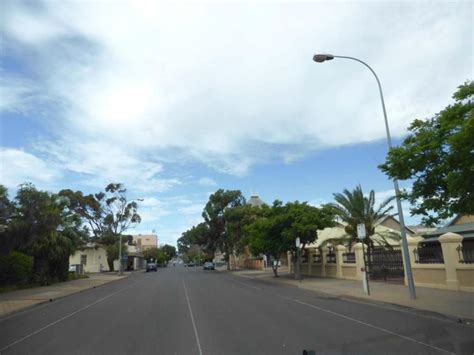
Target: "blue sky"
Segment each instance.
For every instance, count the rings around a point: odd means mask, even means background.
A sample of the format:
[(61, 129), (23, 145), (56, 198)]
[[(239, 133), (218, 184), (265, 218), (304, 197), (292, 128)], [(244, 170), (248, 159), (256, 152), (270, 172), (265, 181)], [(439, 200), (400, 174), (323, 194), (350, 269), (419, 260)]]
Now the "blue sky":
[[(314, 52), (327, 52), (358, 57), (369, 62), (376, 70), (383, 84), (390, 123), (395, 143), (399, 143), (412, 119), (430, 117), (452, 101), (450, 97), (460, 83), (473, 77), (473, 5), (468, 2), (291, 2), (165, 3), (150, 1), (43, 2), (1, 1), (0, 119), (0, 182), (9, 187), (12, 195), (20, 182), (31, 181), (40, 188), (55, 191), (66, 187), (95, 193), (111, 181), (124, 182), (132, 198), (145, 198), (140, 208), (144, 222), (134, 232), (157, 231), (161, 243), (174, 243), (183, 231), (200, 221), (200, 214), (209, 194), (220, 188), (241, 190), (247, 198), (254, 192), (270, 204), (274, 199), (307, 201), (316, 205), (332, 201), (332, 193), (361, 184), (365, 190), (374, 189), (380, 201), (392, 193), (392, 183), (376, 168), (384, 159), (387, 150), (381, 109), (375, 82), (370, 73), (358, 63), (341, 60), (318, 64), (311, 61)], [(408, 223), (418, 223), (418, 217), (408, 217)], [(401, 184), (409, 189), (409, 181)]]

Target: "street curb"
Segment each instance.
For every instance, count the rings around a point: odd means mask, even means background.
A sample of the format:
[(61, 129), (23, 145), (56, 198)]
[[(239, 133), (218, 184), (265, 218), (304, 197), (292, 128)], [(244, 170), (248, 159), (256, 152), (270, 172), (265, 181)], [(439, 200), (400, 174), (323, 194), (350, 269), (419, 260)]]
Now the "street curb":
[(407, 311), (414, 314), (420, 314), (429, 315), (434, 318), (441, 318), (448, 319), (456, 323), (463, 324), (467, 326), (474, 326), (474, 319), (463, 317), (453, 315), (439, 312), (412, 307), (386, 301), (387, 302), (372, 299), (368, 299), (356, 296), (346, 295), (339, 295), (318, 290), (314, 290), (302, 287), (278, 278), (258, 278), (250, 276), (234, 274), (235, 276), (252, 279), (256, 279), (270, 283), (277, 283), (300, 288), (308, 291), (338, 298), (343, 300), (359, 302), (360, 303), (373, 304), (386, 307), (388, 305)]
[(122, 278), (110, 281), (109, 282), (79, 290), (79, 291), (59, 296), (52, 298), (46, 299), (42, 301), (8, 313), (0, 317), (0, 323), (24, 312), (32, 310), (34, 308), (39, 307), (70, 296), (101, 287), (118, 281), (123, 280), (131, 276), (131, 273)]

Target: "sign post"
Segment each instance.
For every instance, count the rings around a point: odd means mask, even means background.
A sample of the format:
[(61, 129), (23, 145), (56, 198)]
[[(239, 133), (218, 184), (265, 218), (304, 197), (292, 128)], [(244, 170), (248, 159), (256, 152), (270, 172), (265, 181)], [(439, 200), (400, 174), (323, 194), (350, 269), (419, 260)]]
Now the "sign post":
[(362, 276), (363, 286), (364, 292), (370, 295), (369, 281), (368, 278), (367, 262), (366, 258), (364, 242), (363, 242), (366, 237), (366, 233), (365, 226), (364, 224), (358, 224), (357, 227), (357, 233), (358, 237), (362, 244), (363, 257), (364, 261), (364, 266), (362, 272)]
[(295, 241), (296, 251), (295, 273), (295, 279), (300, 280), (301, 280), (300, 259), (300, 256), (301, 252), (300, 248), (301, 242), (300, 244), (300, 239), (298, 236)]

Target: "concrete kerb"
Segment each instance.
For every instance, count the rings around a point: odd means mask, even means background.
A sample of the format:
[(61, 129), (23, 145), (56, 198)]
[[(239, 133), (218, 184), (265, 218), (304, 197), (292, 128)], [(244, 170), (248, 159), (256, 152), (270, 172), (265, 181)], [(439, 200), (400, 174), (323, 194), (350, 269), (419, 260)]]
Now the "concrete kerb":
[[(0, 322), (8, 319), (23, 313), (31, 310), (34, 308), (39, 308), (54, 301), (60, 300), (72, 295), (77, 294), (94, 289), (122, 280), (131, 276), (131, 274), (127, 274), (115, 279), (111, 280), (98, 285), (95, 285), (91, 287), (80, 289), (74, 292), (68, 293), (47, 299), (41, 300), (33, 304), (22, 307), (20, 309), (11, 311), (0, 315)], [(73, 280), (72, 282), (76, 281), (80, 281), (81, 279), (77, 280)]]
[(439, 320), (453, 322), (465, 325), (470, 327), (474, 327), (474, 319), (461, 316), (457, 316), (450, 314), (417, 308), (390, 302), (388, 301), (383, 301), (355, 296), (349, 295), (343, 295), (306, 288), (300, 286), (300, 283), (296, 284), (290, 280), (286, 281), (284, 277), (273, 278), (275, 277), (252, 277), (250, 273), (242, 274), (234, 272), (230, 272), (235, 275), (244, 278), (253, 279), (257, 279), (263, 282), (272, 283), (277, 283), (300, 288), (319, 294), (326, 296), (330, 298), (335, 298), (352, 302), (363, 303), (368, 305), (372, 305), (380, 307), (388, 308), (399, 311), (406, 312), (416, 315), (430, 318), (434, 318)]

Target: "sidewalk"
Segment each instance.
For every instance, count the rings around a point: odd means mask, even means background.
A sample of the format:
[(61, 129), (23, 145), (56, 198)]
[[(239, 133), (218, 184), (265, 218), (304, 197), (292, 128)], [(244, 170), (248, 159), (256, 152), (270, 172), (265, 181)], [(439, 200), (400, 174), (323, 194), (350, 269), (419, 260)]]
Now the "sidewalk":
[(425, 311), (435, 312), (471, 322), (474, 321), (474, 293), (468, 292), (445, 290), (421, 287), (416, 287), (417, 299), (415, 300), (410, 299), (407, 287), (403, 285), (372, 281), (369, 283), (371, 295), (369, 296), (364, 293), (362, 289), (362, 282), (332, 278), (305, 277), (302, 281), (294, 280), (287, 270), (280, 270), (280, 278), (274, 278), (271, 270), (240, 270), (233, 273), (243, 277), (262, 279), (266, 281), (283, 283), (293, 285), (305, 289), (353, 300), (372, 301), (393, 304)]
[(91, 274), (88, 278), (58, 283), (48, 286), (39, 287), (2, 293), (0, 295), (0, 318), (12, 313), (43, 303), (48, 302), (76, 293), (99, 286), (127, 277), (131, 273), (124, 273), (123, 277), (115, 273), (104, 273), (102, 274)]

